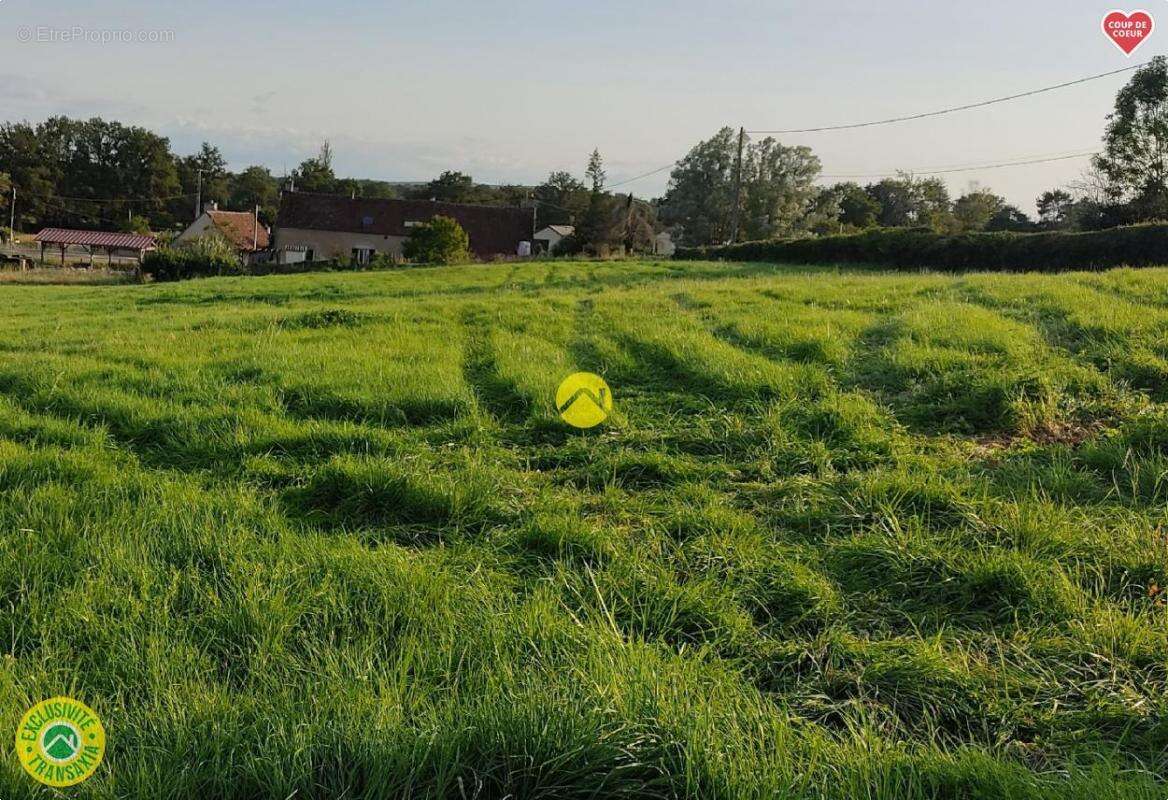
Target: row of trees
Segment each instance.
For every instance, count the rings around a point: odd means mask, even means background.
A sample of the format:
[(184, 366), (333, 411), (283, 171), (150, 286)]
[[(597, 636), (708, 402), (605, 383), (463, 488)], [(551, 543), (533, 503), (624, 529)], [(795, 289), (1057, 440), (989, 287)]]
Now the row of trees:
[(517, 205), (535, 200), (538, 226), (572, 223), (578, 229), (565, 248), (599, 251), (622, 243), (629, 250), (648, 249), (655, 231), (669, 226), (686, 245), (700, 245), (745, 240), (847, 233), (878, 227), (925, 227), (944, 232), (995, 230), (1085, 230), (1168, 217), (1168, 59), (1159, 56), (1138, 71), (1118, 95), (1105, 131), (1104, 148), (1081, 181), (1045, 192), (1037, 200), (1038, 217), (1034, 219), (988, 189), (974, 186), (954, 200), (942, 180), (903, 173), (863, 186), (853, 182), (820, 186), (821, 162), (809, 148), (786, 146), (772, 138), (745, 142), (738, 171), (738, 135), (728, 127), (694, 147), (675, 167), (665, 196), (650, 203), (608, 191), (602, 158), (594, 151), (582, 180), (566, 172), (554, 172), (538, 187), (483, 185), (462, 172), (447, 171), (428, 183), (404, 184), (336, 177), (330, 143), (281, 179), (261, 165), (231, 173), (220, 150), (206, 143), (193, 155), (174, 155), (167, 139), (145, 129), (99, 119), (77, 120), (56, 116), (34, 126), (28, 122), (0, 124), (0, 195), (18, 189), (18, 227), (54, 226), (175, 230), (194, 218), (197, 195), (233, 209), (261, 208), (261, 220), (274, 222), (282, 184), (303, 191), (385, 198), (399, 196), (452, 202)]
[(736, 219), (738, 241), (858, 232), (876, 227), (927, 227), (939, 232), (1073, 230), (1093, 230), (1168, 217), (1168, 58), (1158, 57), (1137, 72), (1117, 96), (1114, 112), (1108, 118), (1103, 148), (1081, 179), (1068, 186), (1044, 192), (1036, 200), (1038, 218), (1033, 218), (992, 191), (975, 185), (954, 200), (942, 180), (905, 173), (863, 186), (849, 182), (819, 187), (820, 160), (806, 147), (787, 147), (771, 138), (745, 143), (741, 172), (741, 199), (738, 207), (737, 134), (728, 127), (693, 148), (673, 171), (667, 193), (659, 202), (660, 218), (677, 230), (686, 245), (708, 245), (734, 239)]
[(195, 216), (198, 199), (241, 211), (259, 207), (262, 220), (270, 224), (276, 216), (282, 182), (307, 191), (354, 193), (369, 197), (395, 197), (396, 189), (387, 182), (337, 178), (333, 171), (331, 146), (326, 141), (318, 155), (306, 160), (289, 175), (278, 179), (265, 166), (251, 166), (239, 172), (231, 172), (220, 149), (205, 142), (197, 153), (186, 155), (173, 154), (168, 139), (143, 128), (95, 118), (86, 121), (56, 116), (36, 125), (23, 122), (0, 124), (0, 194), (9, 195), (14, 185), (18, 193), (18, 228), (57, 227), (173, 230), (183, 227)]

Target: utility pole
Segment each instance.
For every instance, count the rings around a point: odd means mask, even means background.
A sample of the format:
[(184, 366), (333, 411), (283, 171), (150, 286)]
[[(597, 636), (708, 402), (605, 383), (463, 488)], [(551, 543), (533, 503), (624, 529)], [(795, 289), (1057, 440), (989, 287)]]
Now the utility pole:
[(202, 175), (204, 170), (198, 168), (197, 173), (197, 190), (195, 210), (195, 219), (198, 219), (202, 212), (202, 202), (201, 198), (202, 192)]
[(260, 207), (257, 203), (255, 207), (255, 212), (253, 234), (253, 253), (258, 250), (258, 239), (259, 221), (258, 217), (260, 212)]
[(739, 134), (736, 160), (735, 165), (734, 190), (734, 204), (732, 214), (731, 239), (729, 243), (733, 244), (737, 241), (740, 228), (740, 212), (741, 204), (743, 155), (745, 140), (745, 130), (742, 126)]
[(12, 201), (10, 211), (10, 218), (9, 235), (14, 240), (16, 235), (15, 228), (15, 215), (17, 196), (17, 190), (14, 184), (12, 190)]

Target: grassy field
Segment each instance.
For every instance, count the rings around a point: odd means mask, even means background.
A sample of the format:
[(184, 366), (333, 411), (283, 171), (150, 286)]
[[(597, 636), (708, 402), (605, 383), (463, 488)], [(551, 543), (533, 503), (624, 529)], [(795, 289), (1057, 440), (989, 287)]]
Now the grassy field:
[[(43, 796), (9, 750), (17, 720), (33, 702), (65, 692), (102, 715), (111, 747), (98, 774), (70, 797), (337, 798), (1164, 798), (1168, 783), (1168, 374), (1168, 269), (1061, 275), (901, 275), (727, 264), (578, 262), (239, 279), (128, 287), (0, 286), (0, 739), (0, 799)], [(604, 374), (616, 395), (617, 416), (592, 433), (567, 430), (552, 407), (556, 385), (577, 368)]]

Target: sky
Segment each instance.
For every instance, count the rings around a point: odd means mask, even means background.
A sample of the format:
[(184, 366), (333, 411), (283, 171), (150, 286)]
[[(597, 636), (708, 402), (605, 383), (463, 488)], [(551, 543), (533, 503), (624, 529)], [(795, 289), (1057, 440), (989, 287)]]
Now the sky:
[[(664, 0), (563, 2), (556, 0), (431, 0), (420, 2), (265, 0), (185, 3), (132, 0), (0, 0), (0, 121), (39, 121), (50, 115), (99, 116), (149, 127), (169, 137), (177, 153), (195, 152), (204, 139), (220, 147), (233, 170), (260, 163), (279, 175), (315, 154), (324, 138), (331, 140), (338, 175), (398, 181), (428, 180), (446, 169), (463, 171), (483, 183), (537, 183), (555, 169), (581, 176), (593, 147), (603, 154), (611, 184), (669, 164), (724, 126), (754, 130), (801, 128), (888, 118), (1013, 94), (1144, 62), (1168, 46), (1168, 26), (1128, 58), (1102, 36), (1101, 22), (1116, 0), (983, 0), (977, 3), (838, 0), (834, 3)], [(1124, 74), (1045, 95), (929, 120), (852, 131), (780, 136), (782, 143), (811, 146), (829, 175), (875, 175), (1028, 159), (1096, 149)], [(992, 189), (1031, 214), (1039, 192), (1075, 181), (1088, 164), (1079, 160), (943, 175), (955, 197), (975, 185)], [(663, 193), (668, 171), (622, 187), (646, 198)], [(1143, 6), (1168, 25), (1168, 6), (1145, 1)]]

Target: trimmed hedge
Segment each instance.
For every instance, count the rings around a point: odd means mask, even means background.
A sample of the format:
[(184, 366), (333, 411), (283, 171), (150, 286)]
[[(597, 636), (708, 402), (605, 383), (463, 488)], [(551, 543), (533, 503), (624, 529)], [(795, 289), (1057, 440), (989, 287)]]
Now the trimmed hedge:
[(142, 263), (142, 271), (152, 276), (157, 281), (174, 281), (200, 277), (247, 274), (241, 259), (217, 255), (201, 253), (194, 250), (164, 248), (147, 253)]
[(860, 264), (897, 268), (927, 268), (946, 270), (1054, 271), (1106, 269), (1121, 266), (1168, 265), (1168, 224), (1158, 223), (1079, 233), (1053, 232), (1032, 234), (1003, 232), (946, 235), (918, 229), (877, 229), (859, 234), (808, 239), (761, 241), (722, 246), (679, 248), (674, 257), (683, 260), (716, 260), (755, 261), (798, 264)]

